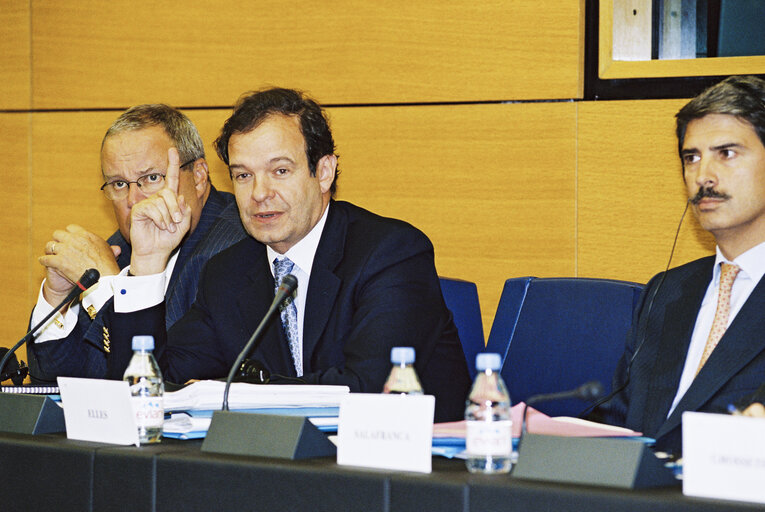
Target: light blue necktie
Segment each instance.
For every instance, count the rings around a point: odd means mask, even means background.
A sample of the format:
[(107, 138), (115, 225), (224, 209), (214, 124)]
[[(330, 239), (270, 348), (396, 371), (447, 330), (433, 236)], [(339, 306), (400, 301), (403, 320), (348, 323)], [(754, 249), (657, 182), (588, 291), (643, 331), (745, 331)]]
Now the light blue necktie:
[[(286, 299), (281, 307), (280, 314), (283, 330), (289, 342), (289, 345), (297, 375), (300, 378), (303, 374), (302, 353), (298, 329), (297, 309), (294, 300), (294, 296), (291, 296)], [(273, 261), (275, 280), (275, 290), (278, 288), (283, 278), (292, 272), (294, 264), (290, 259), (286, 258), (279, 260), (278, 258)]]

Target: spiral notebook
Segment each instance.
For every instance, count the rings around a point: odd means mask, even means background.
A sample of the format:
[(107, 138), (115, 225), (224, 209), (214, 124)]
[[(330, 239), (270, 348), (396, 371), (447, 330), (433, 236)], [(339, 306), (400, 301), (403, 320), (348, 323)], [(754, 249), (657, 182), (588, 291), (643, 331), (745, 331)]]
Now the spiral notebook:
[(59, 387), (56, 385), (22, 385), (20, 386), (0, 386), (0, 393), (27, 394), (39, 394), (44, 395), (59, 394)]

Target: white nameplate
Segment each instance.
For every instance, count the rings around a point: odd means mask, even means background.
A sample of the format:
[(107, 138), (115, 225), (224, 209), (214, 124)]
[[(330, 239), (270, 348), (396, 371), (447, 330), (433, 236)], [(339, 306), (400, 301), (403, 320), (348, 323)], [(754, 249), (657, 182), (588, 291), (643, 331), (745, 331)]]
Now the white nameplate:
[(363, 394), (348, 394), (341, 400), (338, 420), (337, 463), (341, 465), (347, 465), (428, 473), (432, 470), (431, 457), (432, 435), (435, 398), (429, 395)]
[(138, 432), (131, 403), (131, 397), (128, 383), (124, 381), (59, 377), (57, 378), (64, 410), (67, 438), (73, 439), (127, 445), (134, 444), (139, 445)]
[(683, 440), (683, 491), (684, 495), (765, 503), (765, 419), (731, 415), (690, 412), (685, 412), (682, 416)]

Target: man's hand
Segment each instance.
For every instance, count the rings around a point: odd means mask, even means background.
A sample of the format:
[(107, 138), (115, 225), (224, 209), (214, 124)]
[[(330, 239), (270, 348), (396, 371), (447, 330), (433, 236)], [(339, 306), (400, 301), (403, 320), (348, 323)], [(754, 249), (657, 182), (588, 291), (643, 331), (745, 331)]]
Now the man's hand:
[(116, 260), (121, 250), (118, 246), (109, 246), (105, 240), (77, 225), (69, 225), (63, 230), (56, 230), (53, 234), (52, 240), (46, 243), (45, 250), (45, 255), (38, 258), (39, 263), (46, 267), (46, 279), (42, 289), (45, 300), (52, 305), (57, 305), (71, 290), (76, 282), (88, 268), (94, 268), (98, 270), (101, 276), (116, 275), (120, 270)]
[(743, 411), (742, 415), (753, 417), (765, 417), (765, 407), (760, 403), (753, 403)]
[(132, 246), (131, 271), (132, 275), (145, 275), (163, 272), (171, 253), (180, 243), (189, 229), (191, 221), (191, 208), (187, 205), (183, 196), (178, 194), (180, 173), (178, 151), (171, 147), (168, 151), (169, 163), (165, 179), (165, 187), (154, 195), (137, 203), (132, 207), (130, 236)]

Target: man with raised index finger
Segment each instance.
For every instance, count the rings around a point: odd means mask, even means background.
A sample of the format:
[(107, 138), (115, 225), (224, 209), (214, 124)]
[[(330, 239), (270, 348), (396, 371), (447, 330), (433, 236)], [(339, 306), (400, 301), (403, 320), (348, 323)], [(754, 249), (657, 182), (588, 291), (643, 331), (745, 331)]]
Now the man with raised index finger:
[(39, 262), (46, 268), (46, 276), (30, 323), (35, 324), (68, 294), (77, 278), (88, 268), (97, 268), (101, 276), (99, 283), (43, 327), (29, 344), (30, 370), (33, 382), (55, 381), (56, 376), (103, 377), (111, 348), (111, 331), (104, 315), (115, 292), (123, 288), (120, 283), (127, 279), (128, 265), (131, 259), (130, 218), (133, 207), (165, 186), (169, 150), (176, 147), (181, 159), (178, 187), (190, 209), (189, 230), (174, 249), (167, 268), (171, 277), (162, 291), (166, 296), (165, 325), (170, 326), (188, 310), (195, 296), (199, 273), (209, 257), (245, 237), (232, 194), (217, 191), (210, 181), (203, 143), (193, 123), (182, 112), (163, 104), (147, 104), (132, 107), (120, 115), (105, 133), (101, 149), (101, 169), (104, 181), (101, 189), (112, 205), (119, 229), (107, 241), (75, 224), (54, 232)]
[[(291, 89), (271, 89), (245, 95), (238, 103), (215, 144), (219, 155), (228, 164), (242, 221), (250, 236), (212, 259), (203, 272), (196, 301), (187, 315), (165, 332), (161, 319), (164, 306), (161, 295), (156, 295), (156, 307), (130, 313), (115, 314), (115, 345), (121, 348), (112, 375), (116, 377), (127, 363), (131, 335), (150, 333), (157, 339), (157, 356), (166, 379), (184, 383), (187, 379), (224, 377), (273, 300), (276, 285), (287, 272), (297, 276), (298, 290), (283, 314), (270, 324), (252, 356), (274, 374), (311, 383), (347, 385), (355, 392), (381, 392), (389, 367), (390, 348), (400, 344), (416, 348), (416, 367), (426, 392), (436, 396), (436, 421), (461, 419), (469, 383), (467, 368), (452, 318), (443, 300), (435, 268), (432, 244), (422, 232), (403, 222), (375, 215), (352, 204), (333, 199), (338, 172), (334, 141), (323, 111), (314, 101)], [(134, 243), (132, 271), (148, 281), (161, 270), (168, 251), (182, 231), (183, 219), (171, 230), (172, 220), (183, 218), (183, 206), (170, 197), (157, 197), (153, 206), (134, 210), (131, 236)], [(115, 311), (128, 311), (117, 299)]]

